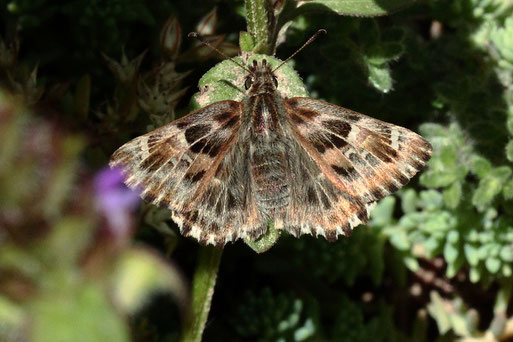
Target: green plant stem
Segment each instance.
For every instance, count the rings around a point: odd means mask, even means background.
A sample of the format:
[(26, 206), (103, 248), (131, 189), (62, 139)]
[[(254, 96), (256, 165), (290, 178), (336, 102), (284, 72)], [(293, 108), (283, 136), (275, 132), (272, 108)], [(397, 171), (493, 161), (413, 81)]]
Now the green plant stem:
[(201, 341), (202, 334), (207, 320), (216, 281), (217, 274), (223, 250), (209, 246), (204, 247), (202, 246), (199, 251), (198, 260), (193, 280), (190, 302), (187, 314), (184, 321), (180, 342), (197, 342)]
[(274, 25), (269, 20), (273, 15), (269, 0), (245, 0), (246, 16), (248, 31), (252, 37), (254, 43), (257, 48), (256, 53), (271, 54), (273, 47), (270, 46), (272, 39), (272, 29)]

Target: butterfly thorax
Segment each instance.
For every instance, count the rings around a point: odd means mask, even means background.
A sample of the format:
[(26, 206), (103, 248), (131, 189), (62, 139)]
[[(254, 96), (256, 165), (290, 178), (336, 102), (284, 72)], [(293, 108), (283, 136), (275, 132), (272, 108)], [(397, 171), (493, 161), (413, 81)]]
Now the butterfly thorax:
[(246, 120), (249, 124), (248, 136), (251, 179), (251, 183), (254, 188), (257, 201), (261, 209), (265, 212), (270, 212), (288, 205), (289, 197), (289, 190), (287, 179), (287, 145), (283, 131), (285, 116), (283, 112), (283, 100), (277, 90), (277, 79), (264, 59), (261, 64), (255, 63), (249, 68), (252, 72), (246, 80), (245, 84), (249, 91), (244, 102)]

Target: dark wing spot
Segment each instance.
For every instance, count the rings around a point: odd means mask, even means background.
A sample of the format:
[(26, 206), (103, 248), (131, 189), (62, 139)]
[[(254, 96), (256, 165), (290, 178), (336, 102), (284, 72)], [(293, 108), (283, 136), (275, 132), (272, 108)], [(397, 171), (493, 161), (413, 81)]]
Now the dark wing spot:
[(200, 139), (209, 133), (211, 129), (211, 126), (207, 124), (200, 124), (187, 128), (185, 132), (185, 137), (188, 143), (192, 143)]
[(214, 222), (215, 223), (213, 223), (206, 229), (212, 233), (216, 234), (219, 233), (220, 229), (219, 225)]
[(287, 100), (287, 102), (291, 107), (296, 108), (298, 105), (298, 100), (296, 99), (291, 99)]
[(409, 178), (408, 178), (402, 174), (399, 174), (397, 178), (398, 181), (399, 179), (399, 181), (403, 186), (407, 184), (409, 182)]
[(331, 165), (332, 169), (338, 174), (344, 177), (350, 178), (352, 179), (356, 179), (360, 177), (360, 175), (356, 170), (355, 168), (351, 166), (345, 167), (340, 167), (336, 165)]
[(223, 202), (222, 200), (218, 200), (218, 203), (217, 201), (215, 212), (216, 210), (216, 215), (220, 216), (223, 212), (224, 206), (223, 207)]
[(318, 112), (306, 109), (301, 108), (297, 108), (299, 109), (296, 109), (296, 113), (297, 113), (304, 118), (308, 119), (312, 119), (320, 115)]
[(320, 194), (320, 198), (323, 205), (326, 210), (332, 209), (331, 208), (331, 203), (329, 199), (326, 194), (322, 191), (318, 194)]
[(367, 211), (365, 207), (363, 207), (358, 211), (356, 215), (357, 215), (358, 219), (360, 220), (362, 224), (367, 222), (368, 220), (368, 215)]
[(304, 123), (304, 120), (302, 118), (295, 114), (292, 114), (290, 117), (293, 122), (298, 125), (300, 125)]
[(351, 113), (347, 115), (347, 119), (348, 119), (354, 122), (359, 122), (357, 121), (361, 120), (362, 116), (359, 114), (355, 113)]
[(191, 225), (187, 224), (188, 223), (183, 223), (182, 228), (181, 226), (181, 231), (184, 236), (187, 236), (190, 232), (192, 229)]
[(235, 198), (231, 192), (228, 192), (227, 195), (227, 206), (226, 204), (227, 209), (234, 209), (236, 204), (236, 202)]
[(388, 183), (384, 185), (386, 188), (390, 193), (394, 193), (399, 190), (399, 186), (398, 188), (395, 184), (391, 183)]
[(178, 123), (177, 124), (177, 128), (182, 129), (187, 127), (190, 123), (188, 122), (183, 121)]
[(382, 135), (389, 139), (390, 141), (392, 133), (391, 129), (387, 127), (383, 130)]
[(222, 113), (214, 115), (214, 120), (216, 120), (218, 122), (223, 122), (229, 119), (233, 114), (231, 112), (227, 111)]
[(344, 138), (348, 136), (351, 131), (351, 126), (349, 123), (339, 120), (326, 120), (328, 121), (323, 121), (322, 124), (325, 128), (338, 135)]
[(155, 152), (147, 157), (140, 165), (141, 169), (145, 170), (147, 172), (153, 172), (159, 168), (164, 162), (167, 156), (157, 151), (155, 151)]
[(351, 224), (350, 226), (349, 222), (346, 222), (341, 225), (341, 229), (346, 237), (349, 237), (352, 233)]
[(369, 163), (370, 166), (375, 167), (379, 165), (380, 163), (380, 161), (371, 154), (369, 153), (365, 156), (365, 160)]
[(332, 134), (330, 134), (328, 139), (329, 139), (334, 146), (338, 148), (341, 148), (349, 144), (343, 139), (336, 135)]
[(202, 170), (196, 173), (186, 173), (184, 177), (193, 183), (195, 183), (202, 179), (203, 177), (206, 172), (205, 170)]
[(380, 188), (378, 187), (377, 187), (370, 189), (370, 193), (376, 200), (384, 198), (384, 197), (388, 195)]
[(388, 155), (384, 153), (380, 150), (374, 150), (373, 152), (376, 157), (382, 161), (387, 163), (391, 163), (393, 160)]
[(336, 230), (330, 229), (332, 230), (325, 230), (325, 236), (328, 242), (333, 242), (337, 240), (337, 235)]
[(318, 198), (315, 190), (313, 187), (309, 187), (307, 191), (307, 199), (310, 205), (315, 206), (319, 204)]
[(156, 194), (149, 191), (146, 191), (143, 196), (144, 200), (148, 201), (149, 202), (154, 202), (156, 199)]
[(190, 150), (195, 153), (200, 153), (205, 147), (207, 143), (207, 139), (205, 138), (198, 140), (197, 142), (190, 146)]
[(239, 117), (237, 116), (233, 116), (235, 117), (232, 117), (229, 121), (224, 124), (224, 127), (229, 128), (230, 128), (236, 124), (239, 120)]

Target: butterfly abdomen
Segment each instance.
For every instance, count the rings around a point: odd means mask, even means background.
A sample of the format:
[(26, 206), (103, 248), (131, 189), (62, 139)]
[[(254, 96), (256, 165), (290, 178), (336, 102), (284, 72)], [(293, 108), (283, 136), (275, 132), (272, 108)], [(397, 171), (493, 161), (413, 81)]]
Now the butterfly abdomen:
[(258, 204), (263, 211), (278, 209), (288, 205), (289, 201), (289, 187), (286, 176), (286, 156), (283, 149), (276, 146), (257, 146), (251, 154), (250, 164), (252, 181), (255, 194)]

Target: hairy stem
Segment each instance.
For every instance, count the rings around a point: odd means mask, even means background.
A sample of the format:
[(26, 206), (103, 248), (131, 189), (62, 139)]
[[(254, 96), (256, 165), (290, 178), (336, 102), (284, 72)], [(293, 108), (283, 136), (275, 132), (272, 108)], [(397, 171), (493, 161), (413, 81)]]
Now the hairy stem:
[(198, 260), (193, 280), (189, 309), (184, 321), (180, 342), (199, 342), (201, 339), (210, 308), (220, 262), (223, 250), (209, 246), (205, 247), (201, 246), (199, 251)]
[(271, 54), (275, 48), (272, 45), (273, 38), (272, 40), (274, 25), (274, 15), (272, 7), (269, 0), (246, 0), (245, 3), (247, 27), (248, 25), (248, 31), (252, 37), (255, 45), (258, 49), (255, 52), (267, 54)]

